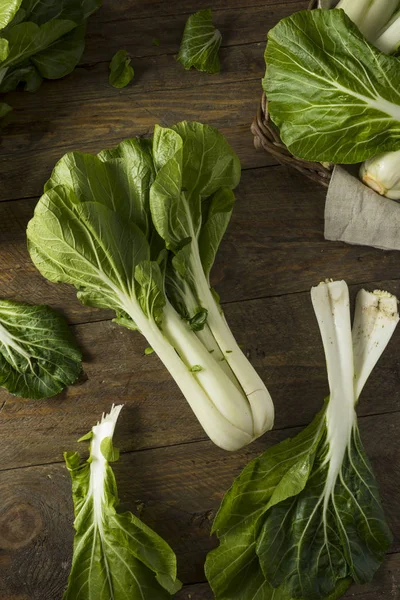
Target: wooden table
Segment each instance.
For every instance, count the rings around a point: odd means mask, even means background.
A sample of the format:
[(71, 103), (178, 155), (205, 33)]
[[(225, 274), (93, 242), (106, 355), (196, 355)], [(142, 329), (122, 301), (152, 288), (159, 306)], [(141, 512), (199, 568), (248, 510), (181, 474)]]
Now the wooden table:
[[(223, 495), (248, 460), (310, 422), (328, 390), (322, 347), (308, 289), (326, 277), (346, 279), (353, 296), (360, 287), (383, 288), (400, 295), (399, 254), (329, 242), (323, 239), (324, 190), (254, 149), (249, 127), (259, 102), (266, 32), (282, 17), (306, 6), (307, 0), (215, 0), (209, 3), (192, 0), (119, 0), (106, 0), (103, 8), (89, 20), (86, 51), (79, 69), (62, 81), (46, 82), (36, 94), (17, 92), (5, 98), (14, 108), (1, 135), (0, 198), (0, 295), (4, 297), (51, 305), (65, 313), (84, 352), (84, 378), (54, 399), (28, 402), (0, 391), (0, 599), (5, 600), (60, 600), (70, 568), (73, 514), (69, 476), (63, 464), (62, 451), (81, 448), (76, 442), (114, 402), (126, 404), (114, 438), (123, 453), (115, 468), (122, 508), (134, 511), (168, 541), (178, 555), (180, 577), (185, 584), (177, 599), (209, 600), (213, 597), (202, 572), (205, 556), (217, 541), (209, 536), (212, 519)], [(230, 454), (210, 444), (181, 394), (156, 355), (144, 356), (145, 339), (111, 322), (112, 313), (81, 306), (71, 287), (46, 282), (30, 262), (25, 243), (25, 227), (55, 161), (69, 149), (96, 152), (130, 136), (151, 134), (154, 123), (171, 124), (184, 119), (201, 121), (219, 127), (239, 154), (243, 169), (236, 208), (212, 275), (234, 333), (269, 388), (276, 405), (276, 429), (242, 451)], [(363, 393), (358, 412), (362, 436), (381, 486), (383, 501), (395, 539), (388, 558), (371, 585), (351, 588), (344, 598), (400, 598), (400, 509), (398, 492), (400, 437), (400, 335), (398, 331)], [(186, 72), (175, 60), (187, 15), (210, 4), (214, 10), (214, 21), (223, 34), (221, 75)], [(132, 55), (136, 75), (132, 84), (120, 92), (108, 85), (108, 64), (114, 52), (122, 47)], [(160, 38), (160, 47), (153, 46), (152, 38)]]

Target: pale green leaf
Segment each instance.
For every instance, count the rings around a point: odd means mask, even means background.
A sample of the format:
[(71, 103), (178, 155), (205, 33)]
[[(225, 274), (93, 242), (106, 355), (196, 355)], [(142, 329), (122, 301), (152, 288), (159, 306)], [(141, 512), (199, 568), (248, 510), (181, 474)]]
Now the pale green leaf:
[(211, 74), (218, 73), (221, 69), (220, 61), (218, 54), (222, 39), (221, 33), (214, 26), (212, 20), (212, 13), (211, 9), (204, 9), (190, 16), (187, 20), (177, 60), (187, 69), (193, 67), (200, 71), (207, 72)]
[(269, 115), (279, 128), (282, 140), (294, 155), (307, 160), (340, 163), (354, 163), (361, 162), (379, 152), (398, 149), (400, 142), (400, 63), (398, 59), (380, 52), (364, 38), (342, 10), (314, 10), (300, 12), (282, 20), (269, 33), (265, 57), (267, 68), (263, 85), (269, 101)]

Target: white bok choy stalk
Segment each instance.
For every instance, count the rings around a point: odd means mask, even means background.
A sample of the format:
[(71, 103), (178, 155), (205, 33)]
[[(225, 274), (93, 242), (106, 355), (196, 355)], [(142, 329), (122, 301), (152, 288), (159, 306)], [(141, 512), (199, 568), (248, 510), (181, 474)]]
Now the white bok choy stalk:
[(361, 32), (371, 43), (375, 43), (378, 33), (389, 21), (399, 6), (399, 0), (340, 0), (336, 7), (345, 11), (348, 16), (357, 26)]
[[(323, 408), (310, 425), (296, 436), (268, 449), (263, 455), (250, 462), (225, 496), (213, 526), (221, 545), (207, 556), (206, 573), (217, 600), (256, 597), (257, 590), (263, 590), (262, 599), (310, 598), (322, 600), (340, 598), (352, 581), (362, 583), (370, 581), (383, 560), (392, 540), (380, 501), (378, 487), (360, 438), (355, 408), (362, 389), (393, 334), (399, 320), (397, 298), (379, 290), (372, 293), (361, 290), (357, 296), (354, 323), (351, 331), (348, 287), (344, 281), (330, 281), (313, 288), (311, 295), (324, 346), (330, 392)], [(251, 573), (251, 577), (243, 577), (242, 572)]]
[(184, 122), (172, 128), (156, 127), (153, 140), (132, 139), (122, 142), (118, 147), (95, 156), (70, 152), (57, 163), (27, 230), (29, 250), (33, 261), (43, 275), (52, 281), (70, 283), (78, 289), (78, 297), (84, 304), (115, 310), (118, 324), (140, 331), (171, 373), (209, 437), (223, 449), (237, 450), (273, 426), (273, 405), (267, 389), (236, 343), (227, 325), (215, 294), (211, 291), (208, 276), (221, 240), (229, 221), (234, 203), (233, 189), (240, 180), (240, 163), (235, 153), (217, 130), (201, 124)]
[(396, 200), (400, 200), (400, 150), (397, 151), (384, 153), (377, 155), (363, 163), (360, 168), (360, 177), (363, 182), (375, 191), (388, 198)]
[[(387, 54), (393, 54), (398, 51), (400, 44), (400, 0), (342, 0), (337, 4), (337, 8), (342, 8), (348, 16), (358, 27), (368, 40), (375, 45), (378, 49)], [(382, 153), (364, 162), (360, 168), (360, 178), (368, 186), (378, 193), (391, 199), (400, 199), (400, 151)]]
[(114, 431), (122, 406), (114, 406), (89, 432), (78, 441), (90, 441), (90, 455), (87, 461), (82, 462), (78, 452), (66, 452), (64, 457), (71, 476), (75, 518), (74, 526), (76, 530), (71, 570), (63, 600), (125, 600), (128, 596), (132, 600), (167, 600), (182, 587), (177, 577), (176, 556), (168, 544), (131, 512), (120, 513), (115, 510), (119, 502), (115, 477), (110, 463), (117, 461), (120, 453), (113, 443)]

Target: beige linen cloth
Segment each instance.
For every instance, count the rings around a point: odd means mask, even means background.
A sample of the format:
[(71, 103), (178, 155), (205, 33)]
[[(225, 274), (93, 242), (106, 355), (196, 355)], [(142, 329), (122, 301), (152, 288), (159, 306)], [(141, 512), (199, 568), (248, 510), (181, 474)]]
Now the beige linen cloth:
[(330, 240), (337, 240), (352, 244), (365, 245), (387, 250), (400, 250), (400, 203), (381, 196), (363, 184), (357, 177), (357, 170), (353, 173), (342, 167), (336, 166), (333, 173), (326, 200), (325, 213), (325, 239)]

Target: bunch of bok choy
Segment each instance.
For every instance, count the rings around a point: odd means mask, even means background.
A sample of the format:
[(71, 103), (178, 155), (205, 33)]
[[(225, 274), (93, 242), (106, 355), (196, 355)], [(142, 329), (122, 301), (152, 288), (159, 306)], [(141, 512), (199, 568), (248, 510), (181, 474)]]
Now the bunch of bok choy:
[(66, 154), (57, 164), (38, 204), (27, 231), (29, 250), (33, 261), (41, 273), (50, 280), (72, 284), (78, 289), (78, 297), (83, 304), (115, 310), (118, 324), (140, 331), (171, 373), (209, 437), (222, 448), (232, 450), (242, 447), (272, 427), (274, 413), (272, 401), (265, 386), (238, 346), (226, 322), (216, 294), (211, 287), (209, 277), (216, 253), (231, 216), (234, 203), (233, 190), (240, 180), (240, 164), (236, 154), (216, 129), (199, 123), (182, 122), (171, 128), (156, 127), (153, 139), (131, 139), (96, 156), (74, 152)]
[(321, 283), (311, 291), (312, 302), (319, 326), (325, 352), (330, 393), (322, 409), (310, 425), (296, 436), (273, 447), (247, 465), (224, 498), (213, 526), (221, 545), (207, 556), (206, 573), (217, 600), (240, 600), (248, 598), (290, 600), (294, 598), (332, 600), (339, 598), (353, 581), (360, 583), (371, 581), (391, 543), (391, 535), (385, 519), (379, 496), (378, 487), (360, 438), (355, 409), (363, 387), (390, 339), (399, 321), (397, 299), (387, 292), (377, 291), (371, 293), (361, 290), (357, 296), (354, 322), (351, 330), (349, 294), (345, 281)]

